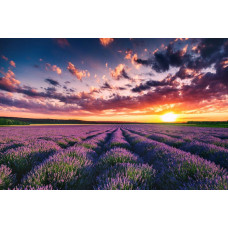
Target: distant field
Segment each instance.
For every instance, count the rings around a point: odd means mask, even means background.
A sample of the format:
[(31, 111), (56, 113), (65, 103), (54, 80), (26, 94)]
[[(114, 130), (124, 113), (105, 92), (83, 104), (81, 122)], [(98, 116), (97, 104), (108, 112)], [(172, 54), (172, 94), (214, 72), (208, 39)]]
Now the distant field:
[(160, 123), (158, 124), (165, 125), (169, 125), (178, 126), (182, 126), (197, 127), (207, 127), (212, 128), (210, 127), (217, 128), (228, 128), (228, 123), (226, 124), (216, 124), (212, 123), (208, 124), (198, 123), (200, 124), (195, 123), (195, 124), (175, 123)]
[[(174, 123), (150, 123), (147, 125), (163, 125), (180, 126), (197, 127), (201, 127), (218, 128), (228, 128), (228, 124), (196, 124)], [(57, 126), (62, 126), (67, 125), (65, 126), (80, 125), (106, 125), (108, 124), (104, 124), (100, 123), (101, 124), (30, 124), (26, 126)], [(19, 126), (23, 126), (21, 125), (0, 125), (0, 127)], [(130, 123), (129, 125), (131, 125)]]
[(228, 129), (208, 128), (154, 124), (136, 124), (134, 125), (64, 125), (3, 127), (0, 132), (0, 189), (100, 189), (119, 189), (128, 190), (153, 189), (157, 190), (168, 189), (228, 189)]

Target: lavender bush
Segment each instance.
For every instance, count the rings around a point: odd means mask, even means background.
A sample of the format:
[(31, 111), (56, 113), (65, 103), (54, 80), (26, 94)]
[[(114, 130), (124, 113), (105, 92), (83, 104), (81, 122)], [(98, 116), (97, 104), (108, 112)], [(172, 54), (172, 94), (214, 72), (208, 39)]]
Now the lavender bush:
[(5, 165), (1, 165), (0, 168), (0, 190), (7, 189), (14, 186), (15, 182), (15, 176), (16, 175), (12, 174), (12, 170), (8, 167)]
[(97, 177), (97, 185), (94, 189), (113, 190), (130, 190), (149, 189), (153, 189), (155, 188), (154, 184), (155, 180), (155, 170), (150, 166), (146, 164), (141, 164), (121, 163), (123, 164), (118, 164), (114, 166), (107, 169), (104, 173)]

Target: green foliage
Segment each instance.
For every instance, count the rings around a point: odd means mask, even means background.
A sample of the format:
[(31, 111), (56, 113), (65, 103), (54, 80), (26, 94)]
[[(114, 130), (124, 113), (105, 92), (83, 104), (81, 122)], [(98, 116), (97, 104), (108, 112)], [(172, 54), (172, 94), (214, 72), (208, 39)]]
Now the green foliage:
[(5, 118), (0, 118), (0, 125), (28, 125), (30, 124), (17, 120), (9, 119)]

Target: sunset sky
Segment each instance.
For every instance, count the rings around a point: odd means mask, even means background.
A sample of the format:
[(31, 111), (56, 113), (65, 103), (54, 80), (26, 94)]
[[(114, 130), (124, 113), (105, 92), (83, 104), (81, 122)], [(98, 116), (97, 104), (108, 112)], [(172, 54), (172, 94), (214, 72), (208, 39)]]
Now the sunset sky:
[(228, 39), (118, 39), (112, 38), (96, 39), (0, 39), (0, 116), (39, 118), (50, 118), (119, 121), (161, 122), (161, 115), (172, 112), (178, 115), (177, 121), (182, 122), (192, 120), (208, 121), (228, 120)]

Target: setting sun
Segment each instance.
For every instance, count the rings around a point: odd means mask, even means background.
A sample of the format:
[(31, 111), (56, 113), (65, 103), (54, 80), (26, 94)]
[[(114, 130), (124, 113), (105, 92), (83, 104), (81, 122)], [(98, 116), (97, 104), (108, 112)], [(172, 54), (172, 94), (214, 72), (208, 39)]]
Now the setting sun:
[(161, 120), (164, 122), (175, 122), (177, 118), (177, 115), (171, 112), (169, 113), (167, 113), (161, 116)]

